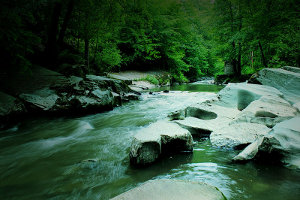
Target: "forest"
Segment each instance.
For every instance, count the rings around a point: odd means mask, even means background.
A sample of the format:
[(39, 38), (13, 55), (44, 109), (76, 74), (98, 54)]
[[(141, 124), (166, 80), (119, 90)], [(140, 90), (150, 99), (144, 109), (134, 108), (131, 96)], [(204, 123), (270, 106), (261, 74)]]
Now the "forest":
[(300, 41), (300, 0), (0, 0), (0, 9), (0, 199), (59, 199), (106, 199), (205, 200), (299, 200), (300, 194)]
[(300, 61), (299, 46), (300, 37), (299, 30), (299, 1), (293, 0), (151, 0), (2, 0), (0, 10), (1, 31), (0, 37), (2, 68), (0, 73), (14, 73), (18, 72), (30, 74), (31, 66), (40, 65), (59, 72), (71, 69), (75, 65), (83, 66), (85, 74), (100, 74), (131, 69), (142, 70), (160, 69), (170, 72), (175, 80), (179, 82), (189, 82), (203, 76), (212, 76), (223, 73), (224, 62), (232, 65), (236, 76), (243, 74), (250, 74), (267, 67), (274, 68), (286, 65), (299, 66)]

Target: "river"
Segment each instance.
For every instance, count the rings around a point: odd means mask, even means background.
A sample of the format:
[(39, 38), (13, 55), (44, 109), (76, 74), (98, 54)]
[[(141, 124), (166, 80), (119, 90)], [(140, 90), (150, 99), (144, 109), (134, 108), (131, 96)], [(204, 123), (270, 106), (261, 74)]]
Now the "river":
[(140, 101), (132, 101), (110, 111), (98, 114), (73, 118), (34, 118), (26, 120), (9, 130), (0, 132), (0, 199), (14, 199), (18, 200), (37, 199), (108, 199), (137, 186), (148, 180), (166, 178), (206, 182), (219, 188), (228, 199), (237, 200), (247, 199), (252, 200), (295, 200), (300, 198), (300, 172), (282, 167), (263, 164), (256, 164), (251, 162), (244, 164), (231, 164), (231, 158), (239, 152), (212, 147), (208, 139), (203, 139), (194, 142), (194, 153), (175, 155), (164, 159), (148, 167), (137, 169), (129, 166), (129, 149), (132, 138), (137, 131), (153, 122), (166, 118), (169, 113), (195, 103), (203, 101), (213, 96), (222, 87), (199, 85), (190, 85), (178, 86), (168, 93), (156, 92), (152, 95), (148, 93), (142, 94)]

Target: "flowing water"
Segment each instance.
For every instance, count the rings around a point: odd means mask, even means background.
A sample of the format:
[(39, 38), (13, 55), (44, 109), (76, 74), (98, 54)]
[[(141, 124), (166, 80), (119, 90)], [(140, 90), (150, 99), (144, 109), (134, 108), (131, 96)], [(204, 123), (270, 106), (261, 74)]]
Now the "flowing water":
[(231, 158), (239, 152), (212, 147), (208, 139), (194, 142), (194, 153), (175, 155), (164, 159), (146, 168), (138, 169), (130, 167), (128, 154), (132, 138), (137, 131), (155, 121), (166, 118), (169, 113), (194, 103), (204, 101), (215, 95), (214, 93), (194, 91), (204, 91), (217, 92), (221, 87), (214, 86), (188, 85), (176, 87), (176, 91), (168, 93), (143, 94), (140, 101), (132, 101), (111, 111), (94, 115), (76, 118), (67, 118), (51, 119), (47, 118), (29, 119), (9, 130), (0, 132), (0, 199), (14, 199), (18, 200), (31, 199), (108, 199), (139, 185), (148, 180), (166, 178), (206, 182), (219, 188), (228, 199), (237, 200), (247, 199), (256, 200), (276, 200), (282, 199), (287, 200), (300, 199), (300, 171), (290, 170), (283, 167), (250, 163), (244, 164), (234, 164), (230, 162)]

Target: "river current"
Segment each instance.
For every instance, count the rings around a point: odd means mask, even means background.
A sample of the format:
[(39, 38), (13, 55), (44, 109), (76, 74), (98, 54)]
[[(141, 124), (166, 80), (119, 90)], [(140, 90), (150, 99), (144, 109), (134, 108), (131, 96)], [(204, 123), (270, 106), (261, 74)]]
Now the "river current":
[(14, 199), (18, 200), (37, 199), (108, 199), (137, 186), (148, 180), (165, 178), (172, 179), (178, 179), (205, 182), (219, 188), (228, 199), (237, 200), (247, 199), (252, 200), (298, 200), (300, 196), (300, 171), (288, 169), (283, 167), (264, 164), (258, 164), (251, 162), (244, 164), (233, 164), (230, 159), (239, 152), (237, 151), (222, 149), (211, 146), (209, 139), (202, 139), (194, 142), (194, 152), (190, 154), (181, 154), (168, 157), (146, 168), (132, 168), (129, 163), (129, 150), (132, 139), (136, 132), (153, 122), (163, 119), (171, 112), (211, 98), (222, 87), (199, 85), (189, 85), (179, 86), (168, 93), (154, 92), (154, 94), (144, 93), (139, 101), (132, 101), (107, 112), (82, 117), (70, 118), (34, 118), (28, 119), (8, 130), (0, 132), (0, 199)]

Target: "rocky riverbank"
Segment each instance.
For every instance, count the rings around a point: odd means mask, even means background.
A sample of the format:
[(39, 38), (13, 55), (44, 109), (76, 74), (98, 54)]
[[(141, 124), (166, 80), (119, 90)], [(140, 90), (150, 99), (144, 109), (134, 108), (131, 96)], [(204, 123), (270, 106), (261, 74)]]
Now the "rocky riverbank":
[[(298, 68), (288, 67), (281, 69), (264, 69), (259, 72), (255, 80), (262, 84), (234, 83), (229, 84), (211, 99), (177, 111), (170, 113), (169, 118), (170, 122), (156, 122), (145, 128), (140, 130), (138, 134), (134, 137), (131, 147), (130, 154), (131, 164), (138, 166), (145, 166), (164, 158), (165, 152), (172, 153), (185, 152), (193, 150), (192, 144), (193, 138), (205, 137), (209, 137), (212, 145), (221, 148), (241, 150), (239, 154), (232, 158), (232, 162), (245, 162), (251, 160), (270, 163), (282, 164), (290, 168), (300, 169), (300, 111), (299, 107), (300, 103), (300, 72)], [(117, 197), (116, 199), (128, 199), (137, 195), (136, 190), (141, 191), (141, 194), (148, 194), (148, 189), (144, 191), (144, 186), (140, 186)], [(165, 192), (158, 192), (158, 197)], [(214, 194), (206, 190), (206, 194)], [(169, 194), (166, 198), (170, 198), (173, 194)], [(198, 199), (208, 199), (198, 196)]]
[(130, 89), (127, 84), (123, 81), (100, 76), (91, 75), (87, 75), (83, 78), (74, 76), (67, 77), (61, 74), (42, 67), (36, 67), (32, 69), (32, 74), (17, 74), (14, 76), (7, 76), (3, 75), (0, 82), (1, 86), (0, 90), (0, 128), (5, 128), (25, 117), (32, 115), (78, 115), (101, 112), (101, 111), (110, 110), (114, 107), (122, 104), (122, 102), (139, 98), (139, 93)]
[[(188, 131), (193, 137), (209, 137), (212, 145), (222, 148), (232, 148), (242, 150), (240, 154), (233, 158), (234, 161), (244, 161), (254, 159), (259, 160), (263, 159), (272, 162), (280, 162), (290, 167), (300, 168), (300, 116), (299, 108), (300, 86), (300, 74), (298, 68), (288, 67), (281, 69), (264, 69), (258, 73), (257, 81), (264, 85), (257, 84), (239, 83), (229, 84), (212, 99), (174, 112), (169, 115), (171, 122), (167, 125), (161, 125), (159, 131), (151, 125), (145, 131), (141, 130), (138, 137), (149, 138), (159, 132), (159, 137), (152, 140), (146, 140), (142, 141), (135, 138), (132, 144), (130, 156), (135, 165), (145, 165), (155, 161), (166, 151), (170, 152), (173, 149), (185, 151), (192, 148), (186, 148), (187, 139), (180, 136), (180, 133), (176, 134), (168, 127), (177, 124)], [(147, 156), (154, 158), (149, 162), (142, 161), (138, 162), (140, 157), (148, 161)], [(169, 143), (162, 139), (167, 135)], [(183, 135), (189, 134), (182, 131)], [(162, 142), (165, 146), (161, 147)], [(153, 145), (149, 145), (149, 143), (158, 145)]]

